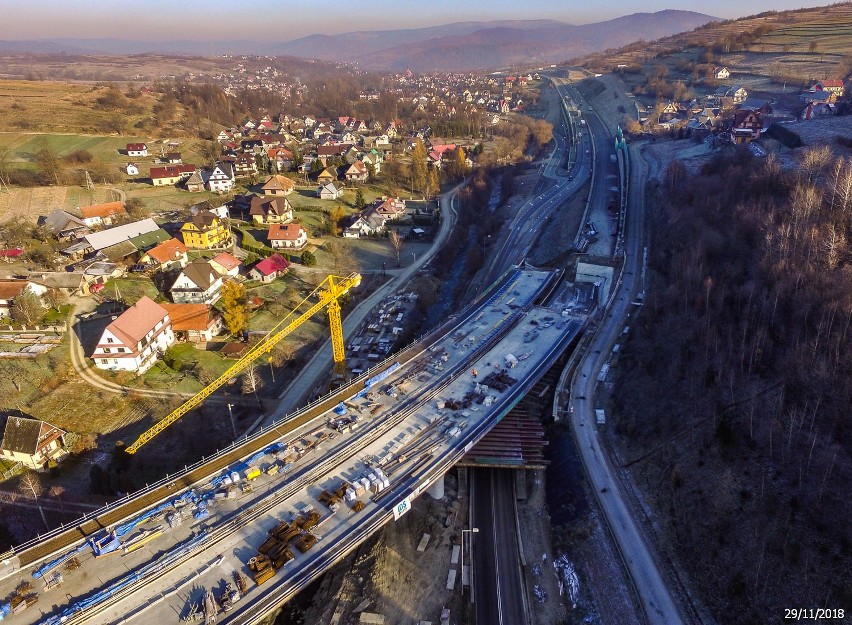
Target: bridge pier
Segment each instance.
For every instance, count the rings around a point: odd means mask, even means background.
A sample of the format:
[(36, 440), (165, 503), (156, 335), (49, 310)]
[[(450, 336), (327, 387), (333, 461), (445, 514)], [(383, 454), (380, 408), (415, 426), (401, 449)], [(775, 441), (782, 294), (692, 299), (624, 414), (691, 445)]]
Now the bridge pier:
[(430, 486), (426, 492), (435, 500), (442, 500), (445, 494), (444, 481), (444, 476), (443, 474), (435, 480)]

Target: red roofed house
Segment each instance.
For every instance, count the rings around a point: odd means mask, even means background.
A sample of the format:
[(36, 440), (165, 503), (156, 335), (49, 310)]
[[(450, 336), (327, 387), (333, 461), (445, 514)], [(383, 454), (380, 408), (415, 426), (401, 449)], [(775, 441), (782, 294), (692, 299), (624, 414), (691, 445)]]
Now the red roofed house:
[(212, 268), (224, 278), (225, 276), (234, 277), (239, 276), (240, 266), (242, 265), (241, 261), (232, 255), (226, 252), (222, 252), (209, 261)]
[(3, 279), (0, 282), (0, 318), (7, 317), (11, 317), (11, 312), (14, 305), (15, 299), (27, 290), (37, 295), (41, 296), (47, 289), (34, 284), (27, 280)]
[(0, 422), (5, 419), (2, 442), (0, 442), (0, 458), (20, 463), (31, 469), (42, 470), (50, 461), (66, 454), (64, 437), (65, 431), (50, 424), (39, 420), (8, 413), (0, 416)]
[(250, 278), (256, 280), (266, 283), (272, 282), (275, 278), (285, 275), (289, 267), (289, 262), (278, 254), (272, 254), (271, 256), (257, 263), (253, 269), (249, 273)]
[(268, 231), (268, 239), (271, 247), (274, 249), (300, 250), (304, 248), (307, 243), (308, 238), (306, 230), (297, 223), (292, 223), (288, 224), (273, 224)]
[(149, 155), (147, 145), (144, 143), (128, 143), (126, 147), (127, 156), (132, 157), (145, 157)]
[(345, 177), (347, 181), (362, 183), (368, 181), (369, 173), (367, 167), (363, 162), (355, 160), (345, 172)]
[(170, 165), (159, 167), (152, 167), (150, 170), (150, 177), (154, 186), (163, 186), (174, 185), (191, 177), (196, 170), (196, 166), (192, 164), (183, 164), (181, 165)]
[(376, 213), (389, 220), (397, 219), (405, 214), (405, 201), (398, 198), (388, 197), (381, 197), (383, 198), (377, 199), (373, 207)]
[(86, 226), (91, 227), (106, 225), (111, 225), (114, 218), (122, 217), (127, 215), (123, 202), (118, 201), (97, 205), (88, 206), (80, 208), (81, 216)]
[(116, 371), (130, 371), (139, 374), (144, 373), (157, 361), (157, 357), (176, 341), (171, 326), (171, 321), (167, 310), (144, 295), (140, 300), (106, 327), (91, 356), (97, 368)]
[(263, 194), (266, 196), (285, 196), (293, 192), (295, 188), (295, 182), (286, 176), (280, 175), (272, 175), (262, 187)]
[(812, 86), (811, 91), (827, 91), (833, 93), (838, 98), (843, 98), (845, 91), (845, 87), (842, 80), (822, 80), (817, 82)]
[(165, 271), (175, 267), (183, 268), (188, 264), (187, 246), (177, 239), (173, 238), (164, 242), (149, 250), (140, 260), (140, 264), (147, 265), (154, 265), (160, 270)]
[(188, 341), (194, 343), (200, 343), (210, 341), (215, 336), (221, 333), (224, 327), (222, 317), (212, 306), (204, 304), (181, 304), (165, 303), (161, 305), (168, 313), (172, 324), (172, 328), (177, 341)]
[(12, 261), (11, 259), (17, 258), (23, 255), (24, 248), (20, 246), (12, 248), (0, 249), (0, 258), (3, 258), (7, 263)]

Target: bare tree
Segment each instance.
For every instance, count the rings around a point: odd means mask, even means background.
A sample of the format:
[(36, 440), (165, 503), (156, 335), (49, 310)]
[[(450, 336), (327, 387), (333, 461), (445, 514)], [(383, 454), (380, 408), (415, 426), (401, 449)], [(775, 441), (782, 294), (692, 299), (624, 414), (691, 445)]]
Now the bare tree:
[(252, 365), (245, 369), (242, 378), (242, 390), (243, 394), (253, 393), (259, 406), (261, 405), (258, 395), (258, 390), (262, 387), (263, 382), (256, 365)]
[(389, 231), (388, 239), (390, 243), (392, 249), (395, 253), (398, 267), (401, 265), (400, 260), (401, 251), (403, 246), (403, 240), (398, 231), (394, 230)]
[(331, 258), (332, 267), (335, 273), (342, 276), (358, 269), (353, 255), (351, 249), (343, 239), (327, 239), (323, 246)]
[(822, 145), (822, 146), (811, 148), (804, 152), (802, 163), (802, 167), (807, 175), (808, 182), (813, 182), (822, 174), (829, 164), (833, 156), (833, 151), (830, 145)]
[(65, 305), (68, 301), (68, 297), (61, 289), (51, 288), (46, 291), (42, 297), (46, 305), (58, 312), (64, 304)]
[(49, 529), (44, 512), (39, 502), (38, 497), (43, 493), (43, 486), (40, 478), (38, 474), (29, 470), (20, 478), (19, 488), (24, 494), (31, 495), (34, 499), (46, 528)]

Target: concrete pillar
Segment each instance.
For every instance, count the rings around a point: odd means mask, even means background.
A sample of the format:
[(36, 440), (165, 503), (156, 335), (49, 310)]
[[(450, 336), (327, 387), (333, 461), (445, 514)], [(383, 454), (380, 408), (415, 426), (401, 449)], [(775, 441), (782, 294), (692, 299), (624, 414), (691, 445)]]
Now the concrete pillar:
[(442, 500), (445, 494), (444, 487), (444, 476), (443, 474), (435, 480), (430, 486), (426, 492), (435, 500)]

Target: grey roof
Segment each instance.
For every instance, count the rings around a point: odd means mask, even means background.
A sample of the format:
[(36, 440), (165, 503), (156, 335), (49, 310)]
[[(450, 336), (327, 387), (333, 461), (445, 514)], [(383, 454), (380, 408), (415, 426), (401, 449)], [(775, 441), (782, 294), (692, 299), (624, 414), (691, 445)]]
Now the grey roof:
[(37, 451), (40, 442), (57, 438), (56, 434), (64, 435), (65, 431), (42, 421), (17, 414), (6, 413), (0, 415), (0, 422), (5, 421), (4, 433), (2, 443), (2, 449), (32, 455)]
[(43, 272), (45, 273), (32, 274), (28, 277), (30, 281), (43, 285), (49, 288), (68, 289), (76, 290), (81, 287), (84, 278), (84, 274), (79, 272)]
[(84, 270), (84, 274), (90, 276), (110, 276), (117, 268), (117, 264), (106, 262), (95, 262)]
[(58, 234), (63, 231), (87, 227), (85, 223), (80, 218), (60, 209), (54, 209), (51, 213), (44, 218), (44, 225), (53, 232)]
[(160, 228), (151, 217), (138, 221), (122, 225), (102, 231), (89, 234), (84, 237), (95, 250), (100, 250), (149, 232), (152, 232)]

